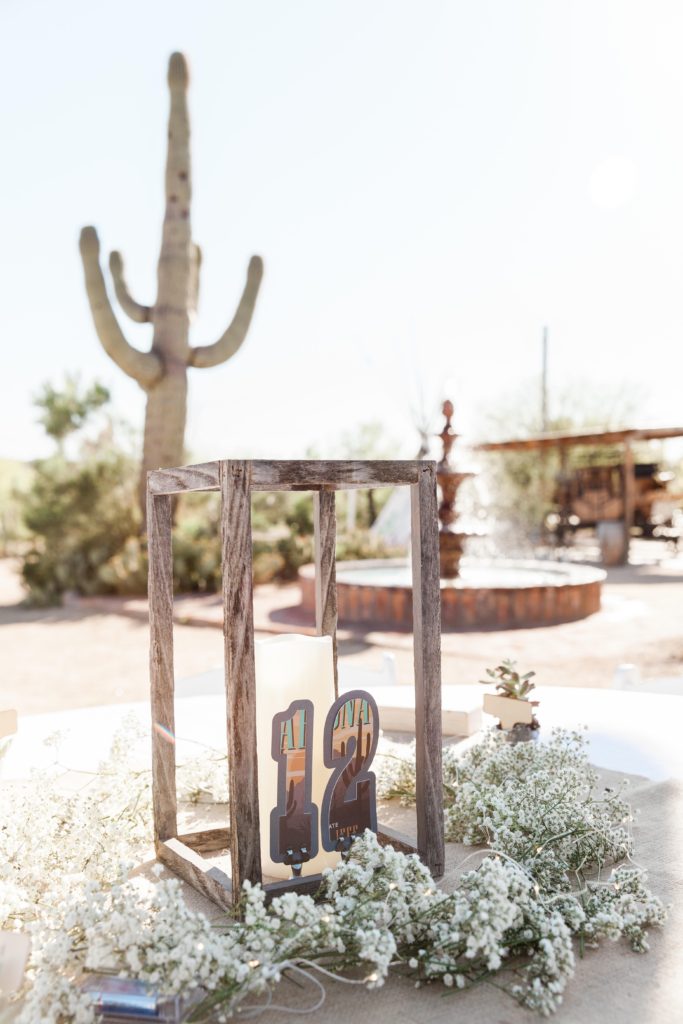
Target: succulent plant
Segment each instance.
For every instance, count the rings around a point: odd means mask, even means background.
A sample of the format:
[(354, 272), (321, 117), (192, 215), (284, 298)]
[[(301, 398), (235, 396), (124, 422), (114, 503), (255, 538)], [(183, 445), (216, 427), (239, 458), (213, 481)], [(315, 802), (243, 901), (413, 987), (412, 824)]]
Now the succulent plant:
[[(478, 680), (485, 685), (490, 685), (495, 682), (495, 687), (499, 695), (513, 699), (528, 701), (529, 695), (536, 685), (529, 681), (537, 674), (533, 671), (520, 675), (516, 668), (516, 662), (508, 659), (493, 669), (486, 669), (488, 679)], [(532, 705), (537, 705), (537, 701), (529, 701)]]

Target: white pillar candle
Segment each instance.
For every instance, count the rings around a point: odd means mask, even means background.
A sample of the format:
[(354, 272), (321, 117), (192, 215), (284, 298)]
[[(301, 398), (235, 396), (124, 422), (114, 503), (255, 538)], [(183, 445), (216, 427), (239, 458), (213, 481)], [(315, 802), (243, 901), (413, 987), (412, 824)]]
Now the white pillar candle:
[[(319, 873), (326, 867), (333, 867), (340, 861), (340, 853), (324, 851), (320, 838), (320, 811), (326, 786), (331, 774), (323, 759), (323, 733), (326, 717), (335, 699), (332, 641), (330, 637), (312, 637), (295, 634), (287, 634), (255, 642), (257, 751), (258, 755), (258, 783), (262, 870), (264, 875), (279, 879), (292, 878), (291, 865), (274, 861), (271, 856), (271, 833), (272, 813), (278, 806), (278, 761), (273, 759), (273, 717), (286, 712), (293, 702), (302, 701), (310, 702), (303, 715), (299, 712), (292, 718), (279, 722), (276, 728), (277, 746), (291, 751), (287, 766), (289, 787), (301, 782), (307, 756), (310, 769), (310, 799), (315, 808), (313, 815), (318, 851), (316, 855), (302, 864), (301, 876)], [(276, 836), (279, 817), (274, 823)]]

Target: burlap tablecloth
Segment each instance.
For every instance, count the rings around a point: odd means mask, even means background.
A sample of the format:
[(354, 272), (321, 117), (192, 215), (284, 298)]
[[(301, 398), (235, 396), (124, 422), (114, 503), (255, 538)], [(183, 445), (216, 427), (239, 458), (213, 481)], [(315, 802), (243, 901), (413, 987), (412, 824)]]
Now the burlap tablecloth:
[[(648, 869), (651, 888), (667, 904), (673, 904), (666, 927), (650, 931), (650, 951), (646, 954), (633, 953), (626, 941), (604, 942), (598, 950), (587, 950), (582, 960), (577, 956), (576, 973), (566, 990), (562, 1006), (552, 1019), (562, 1024), (683, 1024), (683, 865), (683, 781), (655, 782), (630, 776), (629, 801), (639, 810), (634, 827), (635, 860)], [(325, 979), (327, 997), (323, 1006), (312, 1014), (269, 1010), (255, 1018), (265, 1024), (288, 1024), (310, 1022), (317, 1024), (340, 1024), (364, 1020), (392, 1024), (450, 1024), (456, 1020), (474, 1024), (526, 1024), (542, 1018), (521, 1006), (491, 984), (483, 983), (463, 992), (455, 992), (436, 984), (415, 989), (413, 981), (392, 976), (381, 990), (370, 991)], [(302, 990), (285, 979), (276, 990), (274, 1001), (295, 1009), (314, 1005), (319, 995), (312, 985)], [(472, 848), (448, 843), (446, 873), (440, 884), (448, 890), (456, 883), (461, 862), (472, 853)], [(626, 777), (623, 773), (601, 772), (601, 782), (608, 785)], [(209, 911), (212, 906), (192, 892), (187, 898), (193, 905)], [(395, 811), (392, 819), (397, 825), (407, 812)], [(466, 869), (476, 865), (476, 860), (469, 859)]]

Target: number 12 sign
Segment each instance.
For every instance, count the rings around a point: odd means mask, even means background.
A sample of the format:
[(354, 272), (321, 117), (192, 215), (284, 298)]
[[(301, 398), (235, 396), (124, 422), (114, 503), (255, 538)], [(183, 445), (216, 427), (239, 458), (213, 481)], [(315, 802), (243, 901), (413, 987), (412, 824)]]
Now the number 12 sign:
[(345, 693), (334, 702), (327, 713), (322, 734), (322, 763), (330, 772), (320, 809), (311, 799), (313, 770), (322, 770), (319, 751), (314, 753), (314, 708), (311, 700), (294, 700), (287, 709), (273, 716), (271, 754), (277, 765), (277, 804), (270, 813), (270, 856), (273, 861), (290, 865), (295, 878), (301, 874), (303, 864), (316, 856), (320, 845), (327, 851), (347, 852), (354, 838), (367, 829), (377, 832), (376, 795), (376, 778), (370, 767), (376, 752), (379, 734), (379, 718), (377, 705), (373, 697), (365, 691), (353, 690)]

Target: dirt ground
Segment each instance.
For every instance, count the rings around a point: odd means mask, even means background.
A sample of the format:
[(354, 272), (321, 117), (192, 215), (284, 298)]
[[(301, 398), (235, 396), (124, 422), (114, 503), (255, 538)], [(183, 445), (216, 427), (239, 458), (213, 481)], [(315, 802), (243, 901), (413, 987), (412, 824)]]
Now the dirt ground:
[[(638, 563), (610, 571), (603, 592), (603, 610), (583, 621), (545, 628), (490, 632), (445, 633), (442, 638), (444, 684), (472, 683), (482, 676), (486, 667), (505, 657), (516, 658), (525, 669), (534, 668), (543, 685), (610, 687), (618, 664), (634, 663), (645, 679), (683, 677), (683, 557), (673, 557), (662, 548), (644, 546), (637, 550)], [(26, 714), (84, 706), (146, 699), (148, 691), (148, 634), (145, 603), (106, 599), (72, 603), (56, 609), (32, 610), (20, 606), (23, 596), (13, 563), (0, 560), (0, 653), (2, 668), (0, 706), (13, 707)], [(177, 678), (202, 673), (223, 663), (219, 602), (212, 598), (178, 601), (179, 621), (175, 629), (175, 662)], [(340, 631), (340, 656), (353, 664), (380, 670), (383, 652), (394, 654), (399, 683), (412, 682), (412, 637), (403, 633)], [(298, 609), (298, 587), (291, 585), (255, 589), (255, 622), (262, 634), (295, 629), (298, 623), (307, 625)], [(206, 625), (188, 625), (189, 618)]]

